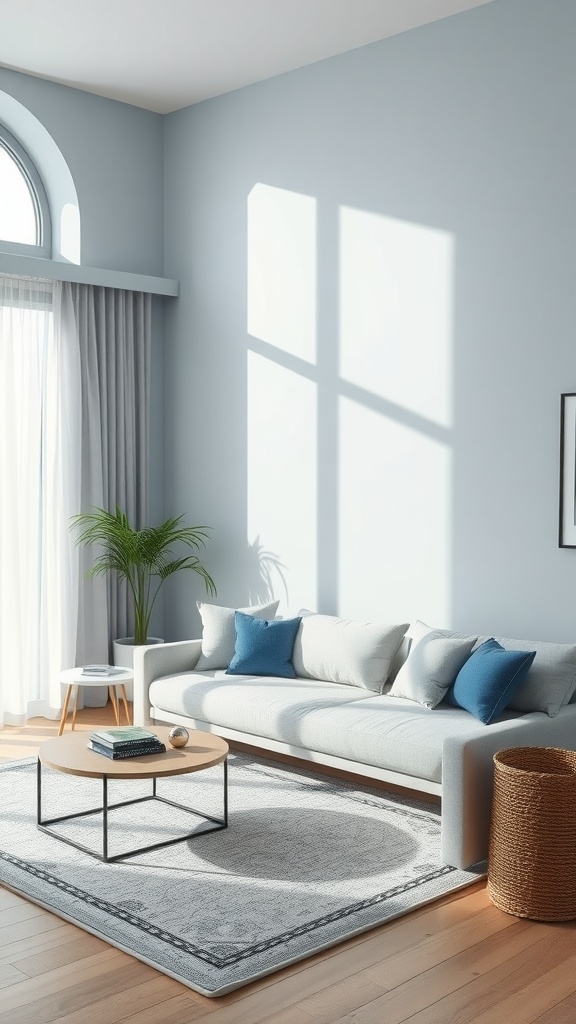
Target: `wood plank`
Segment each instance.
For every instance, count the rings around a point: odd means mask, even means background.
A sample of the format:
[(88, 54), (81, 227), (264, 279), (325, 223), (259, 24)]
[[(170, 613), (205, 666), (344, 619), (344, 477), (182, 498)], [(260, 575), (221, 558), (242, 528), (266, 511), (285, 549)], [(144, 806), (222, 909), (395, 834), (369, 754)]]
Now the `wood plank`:
[(387, 957), (385, 961), (362, 972), (365, 978), (379, 984), (383, 984), (383, 973), (386, 977), (385, 988), (390, 989), (389, 979), (393, 977), (396, 985), (407, 981), (462, 952), (505, 929), (511, 928), (517, 919), (502, 913), (490, 904), (472, 917), (467, 917), (435, 934), (428, 935), (422, 940), (392, 956)]
[(158, 974), (148, 981), (140, 982), (136, 985), (127, 985), (117, 992), (111, 993), (107, 990), (106, 996), (58, 1017), (58, 1024), (116, 1024), (134, 1020), (134, 1024), (142, 1024), (142, 1020), (147, 1020), (152, 1024), (167, 1024), (171, 1019), (181, 1024), (183, 1020), (190, 1020), (195, 1006), (188, 991), (182, 996), (182, 986), (172, 979)]
[(11, 964), (0, 965), (0, 990), (25, 979), (25, 975)]
[[(410, 1018), (410, 1024), (444, 1024), (448, 1021), (475, 1021), (485, 1010), (498, 1007), (505, 991), (507, 996), (520, 991), (534, 979), (535, 975), (544, 974), (569, 957), (571, 952), (562, 947), (562, 938), (559, 934), (538, 932), (542, 926), (533, 927), (531, 922), (518, 921), (518, 926), (508, 930), (451, 959), (407, 984), (400, 985), (385, 996), (352, 1012), (333, 1019), (334, 1024), (400, 1024)], [(500, 1024), (506, 1024), (505, 1019), (499, 1016)]]
[[(387, 988), (370, 981), (362, 971), (345, 980), (331, 985), (310, 997), (296, 1004), (298, 1008), (306, 1011), (315, 1022), (331, 1022), (336, 1018), (353, 1011), (384, 996)], [(296, 1008), (294, 1006), (287, 1009), (290, 1011)]]
[(42, 911), (41, 914), (33, 914), (26, 920), (0, 928), (0, 951), (5, 944), (43, 932), (49, 932), (59, 927), (62, 920), (46, 911)]
[(27, 904), (27, 902), (23, 896), (0, 885), (0, 911), (16, 906)]
[[(186, 990), (186, 995), (178, 995), (154, 1005), (129, 1017), (119, 1019), (124, 1024), (189, 1024), (204, 1015), (204, 1008), (189, 997), (190, 990)], [(77, 1024), (83, 1024), (82, 1020)]]
[[(298, 1005), (320, 1021), (329, 1021), (383, 995), (391, 989), (406, 983), (449, 959), (457, 952), (462, 952), (512, 926), (514, 919), (490, 906), (484, 908), (478, 913), (434, 934), (427, 935), (421, 940), (379, 961), (376, 966), (365, 968), (353, 977), (338, 981), (304, 1000), (299, 1000)], [(374, 986), (374, 994), (370, 995), (370, 985)]]
[(75, 935), (79, 939), (82, 933), (80, 929), (73, 925), (64, 922), (60, 919), (56, 919), (61, 922), (50, 931), (31, 935), (13, 942), (7, 942), (0, 947), (0, 963), (15, 962), (22, 956), (28, 956), (70, 941)]
[(476, 1016), (474, 1024), (498, 1024), (495, 1018), (508, 1024), (533, 1024), (542, 1014), (553, 1008), (558, 1002), (575, 992), (576, 954), (544, 974), (540, 974), (529, 984), (522, 988), (522, 999), (516, 993), (499, 1002), (497, 1007), (493, 1007)]
[(481, 975), (472, 982), (414, 1015), (409, 1024), (445, 1024), (446, 1020), (468, 1020), (476, 1022), (478, 1017), (485, 1016), (494, 1024), (509, 1024), (499, 1008), (512, 996), (524, 1011), (527, 1024), (531, 1020), (530, 1011), (525, 994), (534, 980), (538, 979), (543, 983), (544, 976), (559, 965), (568, 965), (570, 960), (562, 946), (562, 937), (557, 933), (554, 938), (541, 940), (521, 954), (499, 964), (491, 971)]
[(315, 1024), (314, 1018), (309, 1014), (303, 1011), (297, 1007), (293, 1006), (261, 1019), (260, 1024)]
[(48, 916), (53, 917), (46, 910), (33, 903), (22, 900), (17, 904), (0, 910), (0, 932), (5, 929), (11, 929), (12, 926), (36, 917)]
[(103, 975), (123, 968), (127, 962), (134, 959), (116, 949), (108, 948), (104, 951), (80, 962), (73, 973), (69, 971), (68, 964), (43, 975), (24, 981), (3, 999), (2, 1008), (3, 1014), (30, 1003), (43, 996), (47, 999), (54, 993), (61, 993), (66, 989), (84, 981), (88, 982)]
[(576, 1020), (576, 985), (573, 992), (566, 998), (547, 1011), (536, 1018), (533, 1024), (573, 1024)]
[[(80, 1009), (83, 1013), (86, 1007), (99, 1000), (104, 990), (109, 994), (130, 989), (149, 979), (153, 973), (152, 969), (132, 958), (126, 958), (128, 962), (119, 964), (110, 959), (106, 965), (101, 962), (90, 972), (87, 968), (71, 980), (69, 971), (67, 980), (59, 979), (60, 984), (51, 984), (47, 993), (41, 986), (37, 988), (35, 998), (30, 998), (28, 992), (22, 1002), (7, 1009), (2, 1008), (2, 1024), (47, 1024)], [(17, 998), (30, 982), (26, 982), (7, 990), (8, 997), (14, 994)], [(40, 981), (46, 981), (52, 975), (42, 975)], [(87, 965), (90, 961), (86, 960), (81, 963)], [(99, 954), (91, 960), (98, 960)]]
[(82, 931), (70, 941), (56, 946), (51, 944), (46, 948), (33, 953), (20, 956), (13, 956), (10, 961), (25, 975), (30, 978), (44, 974), (64, 965), (76, 963), (87, 957), (110, 949), (110, 945), (98, 937)]

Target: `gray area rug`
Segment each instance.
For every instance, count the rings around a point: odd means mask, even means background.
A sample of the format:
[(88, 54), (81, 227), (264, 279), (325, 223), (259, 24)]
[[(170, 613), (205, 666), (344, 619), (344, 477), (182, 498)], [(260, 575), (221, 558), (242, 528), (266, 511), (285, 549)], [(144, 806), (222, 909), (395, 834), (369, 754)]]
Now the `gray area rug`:
[[(218, 996), (476, 881), (482, 875), (453, 869), (440, 863), (440, 822), (437, 807), (241, 754), (229, 758), (229, 829), (107, 865), (36, 829), (36, 760), (0, 764), (0, 882), (207, 996)], [(110, 812), (110, 854), (192, 830), (190, 816), (167, 805), (148, 802)], [(55, 816), (101, 805), (101, 783), (43, 769), (43, 813)], [(222, 805), (222, 766), (157, 784), (159, 794), (220, 817)], [(54, 826), (94, 850), (101, 850), (101, 815)], [(111, 802), (149, 793), (150, 782), (110, 782)]]

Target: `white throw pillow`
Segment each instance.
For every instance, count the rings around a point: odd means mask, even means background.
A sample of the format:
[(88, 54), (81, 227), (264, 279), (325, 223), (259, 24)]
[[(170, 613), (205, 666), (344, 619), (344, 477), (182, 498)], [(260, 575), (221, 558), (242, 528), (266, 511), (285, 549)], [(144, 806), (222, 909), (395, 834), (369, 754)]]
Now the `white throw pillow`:
[[(202, 650), (195, 669), (197, 671), (203, 671), (227, 668), (234, 655), (236, 635), (235, 628), (235, 609), (197, 601), (197, 606), (203, 623), (202, 644)], [(278, 600), (267, 604), (236, 609), (259, 619), (274, 620), (279, 602)]]
[(441, 631), (430, 631), (416, 642), (413, 637), (413, 645), (406, 661), (398, 673), (390, 691), (389, 696), (406, 698), (431, 709), (441, 702), (462, 667), (470, 655), (477, 638), (472, 636), (464, 639), (446, 638)]
[(293, 648), (292, 661), (297, 676), (356, 686), (376, 692), (381, 692), (390, 670), (391, 663), (404, 637), (408, 624), (390, 625), (358, 621), (301, 610), (302, 619)]

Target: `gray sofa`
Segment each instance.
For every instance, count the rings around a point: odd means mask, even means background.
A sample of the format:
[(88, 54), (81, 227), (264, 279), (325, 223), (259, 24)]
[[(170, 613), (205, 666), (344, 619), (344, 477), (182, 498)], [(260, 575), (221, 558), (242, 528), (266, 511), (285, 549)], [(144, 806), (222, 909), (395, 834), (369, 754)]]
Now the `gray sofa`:
[[(509, 746), (553, 746), (576, 750), (576, 703), (568, 703), (576, 687), (576, 646), (525, 643), (525, 649), (538, 649), (519, 710), (506, 709), (491, 725), (484, 725), (467, 711), (441, 703), (432, 711), (416, 701), (353, 685), (298, 675), (295, 679), (250, 675), (229, 675), (222, 669), (195, 670), (202, 653), (202, 640), (192, 640), (135, 649), (134, 724), (172, 723), (213, 732), (225, 738), (401, 786), (441, 797), (443, 861), (463, 869), (487, 858), (494, 753)], [(407, 656), (408, 644), (403, 645), (384, 690)], [(521, 710), (532, 701), (548, 710)], [(503, 644), (517, 646), (519, 642), (502, 640)], [(448, 638), (462, 635), (442, 631)], [(552, 698), (546, 690), (550, 680)]]

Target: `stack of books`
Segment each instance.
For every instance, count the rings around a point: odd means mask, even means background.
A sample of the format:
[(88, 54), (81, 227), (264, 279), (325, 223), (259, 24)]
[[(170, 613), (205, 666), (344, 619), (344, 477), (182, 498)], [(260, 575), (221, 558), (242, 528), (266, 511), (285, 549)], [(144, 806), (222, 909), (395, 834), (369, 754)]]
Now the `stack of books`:
[(89, 737), (88, 748), (111, 759), (122, 759), (165, 752), (166, 748), (157, 735), (143, 728), (134, 726), (96, 729)]

